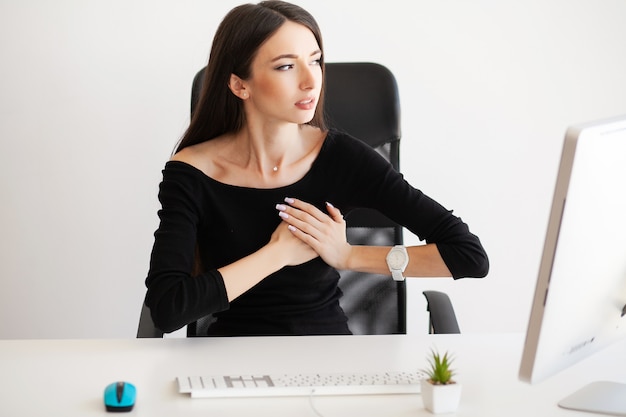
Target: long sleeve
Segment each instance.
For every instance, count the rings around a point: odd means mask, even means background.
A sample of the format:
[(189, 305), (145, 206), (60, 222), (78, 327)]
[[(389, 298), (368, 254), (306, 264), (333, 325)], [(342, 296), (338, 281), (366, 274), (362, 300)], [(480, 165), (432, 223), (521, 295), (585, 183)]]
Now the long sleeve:
[[(368, 207), (378, 210), (396, 223), (401, 225), (428, 243), (435, 243), (445, 263), (455, 279), (466, 277), (485, 277), (489, 269), (489, 259), (478, 237), (470, 232), (468, 225), (450, 211), (408, 183), (401, 174), (394, 170), (388, 162), (367, 145), (353, 138), (338, 135), (337, 140), (336, 160), (329, 163), (329, 167), (338, 167), (329, 171), (332, 180), (344, 185), (339, 187), (341, 193), (334, 198), (344, 204), (343, 210), (348, 210), (354, 207)], [(352, 163), (345, 164), (348, 157)]]
[(148, 288), (146, 303), (151, 310), (152, 317), (157, 327), (166, 332), (174, 331), (201, 317), (228, 309), (228, 301), (222, 277), (216, 269), (210, 269), (195, 277), (190, 276), (194, 266), (197, 230), (202, 214), (202, 188), (198, 178), (183, 170), (177, 170), (170, 164), (163, 172), (163, 180), (160, 186), (159, 197), (162, 207), (159, 211), (160, 224), (156, 232), (146, 284)]

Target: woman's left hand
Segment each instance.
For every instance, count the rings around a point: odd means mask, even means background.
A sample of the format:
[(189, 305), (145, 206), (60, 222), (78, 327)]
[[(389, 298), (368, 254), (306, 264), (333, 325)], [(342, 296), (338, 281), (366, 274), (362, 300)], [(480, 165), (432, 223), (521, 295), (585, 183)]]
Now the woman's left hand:
[(289, 230), (297, 237), (307, 244), (329, 265), (339, 269), (348, 269), (348, 262), (351, 251), (351, 247), (346, 238), (346, 224), (340, 211), (329, 203), (325, 203), (329, 214), (324, 213), (313, 205), (297, 199), (286, 198), (285, 203), (276, 206), (282, 219), (290, 225)]

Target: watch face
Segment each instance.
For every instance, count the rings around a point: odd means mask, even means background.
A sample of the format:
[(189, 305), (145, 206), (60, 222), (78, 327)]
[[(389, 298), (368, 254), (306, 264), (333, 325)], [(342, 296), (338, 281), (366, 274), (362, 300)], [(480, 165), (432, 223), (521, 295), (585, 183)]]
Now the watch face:
[(395, 269), (401, 269), (405, 260), (405, 257), (403, 253), (399, 251), (391, 251), (388, 256), (388, 261), (390, 268)]

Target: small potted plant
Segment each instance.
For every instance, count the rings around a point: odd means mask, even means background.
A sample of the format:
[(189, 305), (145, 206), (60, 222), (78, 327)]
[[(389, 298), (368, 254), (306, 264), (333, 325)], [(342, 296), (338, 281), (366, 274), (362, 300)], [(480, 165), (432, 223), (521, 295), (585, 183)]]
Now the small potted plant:
[(446, 351), (442, 356), (436, 350), (432, 350), (428, 360), (429, 364), (429, 368), (423, 371), (429, 376), (421, 381), (421, 394), (425, 408), (434, 414), (455, 412), (458, 407), (461, 395), (461, 384), (456, 382), (451, 378), (457, 373), (450, 367), (452, 359)]

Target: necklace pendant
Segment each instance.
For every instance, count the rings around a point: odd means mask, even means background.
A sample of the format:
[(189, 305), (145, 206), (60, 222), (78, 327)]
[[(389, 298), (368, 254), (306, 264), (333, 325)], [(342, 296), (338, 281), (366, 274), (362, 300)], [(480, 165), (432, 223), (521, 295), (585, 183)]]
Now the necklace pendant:
[(273, 169), (274, 172), (277, 172), (278, 170), (278, 166), (274, 166)]

